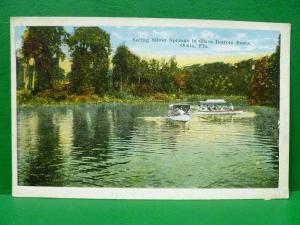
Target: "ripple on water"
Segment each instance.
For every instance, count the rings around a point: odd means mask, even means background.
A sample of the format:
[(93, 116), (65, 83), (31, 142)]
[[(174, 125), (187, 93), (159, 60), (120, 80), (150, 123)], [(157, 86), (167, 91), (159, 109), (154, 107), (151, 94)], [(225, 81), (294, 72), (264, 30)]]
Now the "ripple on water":
[[(28, 185), (123, 187), (173, 187), (196, 188), (249, 187), (276, 187), (278, 183), (278, 133), (276, 117), (276, 111), (271, 109), (264, 109), (257, 114), (250, 112), (238, 117), (226, 116), (217, 116), (209, 117), (193, 116), (189, 123), (174, 123), (169, 121), (166, 116), (168, 105), (142, 105), (100, 104), (96, 105), (56, 107), (26, 108), (18, 111), (18, 170), (21, 184)], [(275, 115), (262, 117), (264, 113)], [(32, 179), (39, 176), (41, 179)]]

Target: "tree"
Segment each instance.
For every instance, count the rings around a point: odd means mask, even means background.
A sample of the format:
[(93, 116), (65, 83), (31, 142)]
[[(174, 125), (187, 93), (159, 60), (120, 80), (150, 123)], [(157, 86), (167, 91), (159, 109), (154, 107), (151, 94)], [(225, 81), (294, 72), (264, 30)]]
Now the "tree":
[[(23, 43), (22, 48), (22, 52), (25, 62), (25, 70), (28, 71), (24, 72), (30, 76), (30, 80), (34, 80), (33, 89), (34, 93), (47, 89), (51, 89), (53, 85), (54, 77), (60, 72), (59, 67), (59, 60), (63, 60), (65, 56), (61, 49), (61, 45), (63, 44), (65, 40), (67, 35), (63, 27), (30, 27), (32, 26), (26, 28), (22, 38)], [(33, 67), (33, 73), (29, 73), (27, 67)]]
[(27, 76), (25, 78), (25, 72), (24, 72), (26, 65), (26, 61), (25, 63), (23, 57), (21, 57), (17, 55), (16, 58), (16, 67), (17, 77), (16, 75), (17, 83), (17, 89), (23, 89), (27, 91), (28, 90), (28, 86), (26, 80), (29, 74), (28, 75), (28, 71), (26, 74)]
[(179, 92), (184, 91), (185, 91), (187, 83), (187, 79), (188, 75), (186, 72), (182, 71), (178, 73), (174, 76), (174, 78), (175, 84)]
[(233, 69), (231, 79), (232, 86), (230, 95), (231, 94), (240, 95), (248, 95), (251, 79), (253, 76), (255, 72), (255, 60), (251, 59), (247, 59), (249, 60), (245, 60), (235, 63)]
[(269, 87), (267, 93), (267, 97), (270, 102), (270, 104), (274, 106), (279, 107), (279, 98), (280, 90), (279, 92), (280, 86), (279, 87), (280, 83), (280, 35), (278, 38), (278, 44), (275, 51), (269, 58), (268, 62), (269, 66), (268, 65), (269, 84), (270, 82)]
[(212, 95), (213, 94), (228, 94), (232, 88), (232, 84), (231, 80), (232, 74), (232, 65), (221, 62), (211, 63), (202, 65), (196, 64), (185, 68), (189, 75), (187, 81), (187, 88), (189, 91), (189, 93), (206, 94)]
[(139, 61), (138, 71), (136, 74), (137, 76), (135, 82), (135, 88), (134, 93), (138, 95), (143, 96), (153, 92), (153, 87), (151, 83), (151, 73), (149, 63), (145, 60), (143, 59)]
[(161, 63), (160, 74), (159, 80), (160, 84), (158, 86), (158, 91), (164, 92), (167, 93), (174, 93), (176, 88), (175, 87), (174, 79), (175, 75), (179, 72), (179, 68), (177, 66), (177, 62), (175, 58), (176, 57), (171, 57), (168, 62), (163, 60)]
[(158, 83), (159, 83), (160, 70), (160, 66), (159, 61), (155, 59), (151, 59), (149, 62), (149, 74), (148, 79), (150, 80), (150, 84), (153, 89), (156, 90), (159, 85)]
[(113, 76), (114, 86), (115, 88), (122, 92), (124, 88), (128, 88), (130, 82), (131, 86), (138, 80), (140, 79), (139, 68), (139, 64), (140, 60), (138, 56), (134, 54), (129, 50), (127, 46), (123, 44), (123, 45), (118, 46), (114, 55), (112, 59), (113, 67), (112, 78)]
[(268, 69), (268, 59), (267, 57), (263, 57), (259, 60), (258, 60), (255, 66), (255, 73), (252, 78), (251, 81), (250, 86), (250, 90), (249, 94), (248, 99), (251, 104), (254, 104), (263, 105), (267, 103), (267, 91), (269, 86)]
[(75, 93), (80, 93), (84, 91), (88, 88), (93, 88), (97, 94), (103, 94), (107, 90), (108, 86), (108, 78), (109, 60), (109, 56), (111, 51), (110, 38), (108, 33), (98, 27), (80, 27), (75, 29), (74, 35), (69, 38), (67, 42), (71, 52), (72, 62), (70, 77), (71, 91)]
[(195, 65), (188, 66), (183, 69), (188, 73), (187, 82), (187, 92), (191, 94), (197, 93), (200, 94), (204, 94), (206, 91), (206, 87), (203, 86), (205, 78), (205, 73), (204, 73), (202, 65), (198, 64), (193, 64)]

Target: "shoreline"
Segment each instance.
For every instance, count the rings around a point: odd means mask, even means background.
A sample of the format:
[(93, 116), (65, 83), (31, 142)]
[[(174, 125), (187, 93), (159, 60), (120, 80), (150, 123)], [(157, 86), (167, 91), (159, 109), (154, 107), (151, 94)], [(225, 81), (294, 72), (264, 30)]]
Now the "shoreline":
[(96, 95), (71, 95), (66, 99), (56, 99), (47, 97), (33, 96), (25, 100), (17, 97), (17, 107), (28, 106), (32, 106), (55, 105), (68, 105), (91, 104), (116, 103), (136, 104), (151, 103), (168, 103), (191, 102), (196, 102), (201, 100), (212, 99), (223, 99), (229, 103), (232, 103), (236, 105), (249, 105), (245, 96), (227, 95), (222, 96), (206, 95), (180, 95), (180, 96), (173, 94), (154, 94), (156, 95), (145, 96), (144, 97), (131, 95), (123, 98), (110, 95), (107, 95), (100, 97)]

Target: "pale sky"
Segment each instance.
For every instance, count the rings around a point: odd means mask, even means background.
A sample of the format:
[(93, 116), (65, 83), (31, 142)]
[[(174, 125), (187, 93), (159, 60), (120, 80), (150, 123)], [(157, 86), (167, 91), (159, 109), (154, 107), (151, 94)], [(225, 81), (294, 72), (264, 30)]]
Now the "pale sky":
[[(101, 26), (100, 28), (110, 34), (111, 44), (113, 52), (121, 44), (126, 44), (131, 51), (143, 58), (168, 59), (174, 55), (180, 65), (188, 65), (196, 63), (206, 63), (218, 61), (223, 61), (227, 63), (231, 63), (250, 58), (257, 58), (261, 56), (270, 54), (275, 51), (276, 46), (278, 42), (279, 31), (239, 29), (218, 28), (182, 27), (145, 27), (141, 26), (137, 27), (129, 26)], [(16, 27), (16, 48), (19, 49), (22, 43), (21, 37), (25, 26)], [(72, 34), (74, 31), (75, 26), (64, 26), (65, 30)], [(68, 49), (65, 45), (62, 50), (68, 55)], [(183, 40), (186, 45), (193, 47), (180, 46)], [(161, 42), (152, 41), (160, 38)]]

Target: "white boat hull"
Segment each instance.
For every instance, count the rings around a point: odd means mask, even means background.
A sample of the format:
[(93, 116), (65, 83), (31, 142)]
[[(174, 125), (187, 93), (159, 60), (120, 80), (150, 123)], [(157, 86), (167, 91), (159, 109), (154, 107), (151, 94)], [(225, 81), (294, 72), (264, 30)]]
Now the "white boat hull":
[(188, 122), (191, 118), (191, 116), (189, 115), (179, 115), (175, 116), (169, 116), (169, 119), (175, 121)]
[(195, 114), (198, 115), (236, 115), (241, 114), (244, 112), (240, 110), (234, 110), (232, 111), (196, 111)]

